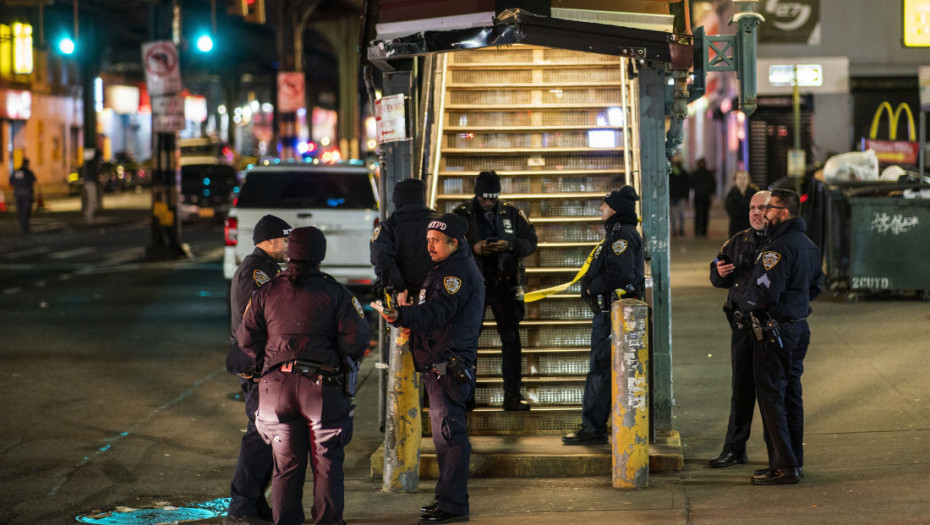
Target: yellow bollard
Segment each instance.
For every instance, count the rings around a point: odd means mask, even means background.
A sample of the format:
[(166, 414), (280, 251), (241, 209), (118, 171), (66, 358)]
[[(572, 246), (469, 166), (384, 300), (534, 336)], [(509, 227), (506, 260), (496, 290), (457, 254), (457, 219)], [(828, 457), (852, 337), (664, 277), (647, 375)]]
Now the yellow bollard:
[(422, 435), (422, 410), (420, 404), (420, 378), (414, 367), (412, 355), (408, 349), (407, 334), (403, 329), (391, 327), (388, 381), (387, 386), (387, 413), (385, 419), (385, 438), (383, 479), (382, 492), (416, 492), (419, 482), (419, 473), (420, 443)]
[(648, 349), (648, 307), (646, 303), (633, 299), (622, 299), (612, 303), (611, 313), (612, 332), (611, 341), (612, 369), (613, 377), (611, 389), (612, 395), (612, 485), (616, 488), (643, 488), (648, 486), (649, 472)]

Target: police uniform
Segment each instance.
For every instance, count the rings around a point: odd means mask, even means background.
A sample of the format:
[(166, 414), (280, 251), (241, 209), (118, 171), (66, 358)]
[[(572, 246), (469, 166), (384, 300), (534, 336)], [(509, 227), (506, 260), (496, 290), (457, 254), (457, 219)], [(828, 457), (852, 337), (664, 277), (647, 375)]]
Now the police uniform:
[[(746, 444), (750, 434), (756, 397), (752, 363), (753, 336), (747, 319), (745, 323), (737, 314), (739, 301), (751, 281), (756, 257), (760, 248), (767, 239), (766, 232), (748, 228), (737, 233), (722, 246), (719, 253), (710, 265), (710, 280), (714, 287), (728, 289), (728, 297), (723, 309), (731, 328), (731, 399), (729, 420), (723, 452), (710, 463), (714, 467), (725, 467), (736, 463), (746, 463)], [(732, 273), (722, 277), (717, 270), (718, 260), (733, 264), (735, 268)]]
[[(524, 274), (523, 259), (533, 253), (537, 246), (537, 237), (535, 229), (522, 210), (506, 202), (498, 201), (491, 212), (485, 213), (476, 198), (457, 207), (454, 212), (467, 220), (469, 225), (466, 240), (471, 244), (491, 238), (508, 241), (508, 251), (483, 255), (475, 254), (477, 264), (486, 281), (486, 304), (491, 308), (501, 341), (502, 353), (501, 371), (505, 396), (504, 408), (508, 410), (526, 410), (530, 406), (521, 402), (522, 374), (522, 346), (520, 338), (519, 325), (525, 314), (523, 295)], [(500, 191), (499, 177), (494, 172), (482, 172), (476, 182), (476, 192), (479, 196), (487, 194), (496, 199)]]
[(756, 392), (764, 425), (765, 439), (769, 454), (769, 471), (788, 471), (803, 466), (803, 405), (800, 379), (810, 338), (807, 318), (811, 310), (809, 303), (821, 293), (823, 277), (819, 250), (805, 233), (806, 225), (803, 218), (792, 218), (769, 227), (770, 241), (760, 250), (748, 289), (738, 304), (746, 317), (751, 312), (761, 326), (762, 340), (755, 343), (753, 357)]
[[(447, 213), (434, 223), (460, 221), (460, 235), (451, 235), (459, 240), (459, 248), (444, 260), (435, 264), (428, 275), (415, 306), (398, 306), (397, 319), (391, 324), (411, 329), (411, 348), (416, 370), (424, 373), (423, 380), (429, 400), (429, 415), (439, 468), (439, 476), (435, 490), (436, 508), (445, 513), (461, 516), (470, 514), (467, 487), (469, 462), (471, 449), (467, 433), (465, 403), (475, 388), (474, 367), (485, 302), (485, 289), (483, 279), (470, 253), (470, 248), (464, 240), (465, 224), (460, 217)], [(457, 374), (449, 365), (452, 357), (457, 358), (468, 375)]]
[[(240, 450), (230, 490), (230, 504), (227, 512), (229, 516), (267, 516), (272, 513), (263, 493), (271, 478), (273, 465), (271, 446), (265, 443), (255, 427), (255, 413), (258, 408), (258, 395), (257, 384), (250, 379), (239, 378), (245, 401), (245, 410), (249, 420), (240, 444)], [(261, 287), (272, 280), (280, 271), (279, 263), (263, 250), (257, 247), (238, 266), (233, 276), (230, 287), (231, 326), (230, 345), (226, 366), (228, 371), (235, 374), (252, 375), (255, 371), (255, 363), (239, 349), (236, 338), (236, 332), (241, 322), (243, 314), (252, 296)], [(286, 223), (282, 222), (285, 228), (289, 229)], [(281, 231), (279, 236), (284, 236), (285, 232)]]
[(585, 382), (582, 404), (582, 426), (575, 432), (563, 437), (563, 444), (570, 445), (606, 443), (608, 420), (611, 408), (611, 330), (610, 309), (612, 302), (621, 297), (618, 291), (623, 292), (622, 298), (642, 298), (644, 287), (644, 255), (641, 237), (636, 229), (635, 201), (639, 198), (630, 186), (625, 186), (620, 190), (613, 191), (604, 199), (616, 212), (605, 221), (606, 236), (604, 240), (596, 249), (590, 265), (582, 280), (582, 297), (591, 307), (594, 312), (592, 323), (590, 365)]
[[(274, 520), (278, 525), (304, 523), (302, 497), (309, 451), (313, 473), (314, 500), (310, 516), (316, 524), (341, 524), (344, 505), (343, 449), (351, 440), (354, 385), (346, 373), (354, 371), (369, 345), (369, 327), (359, 302), (346, 288), (317, 268), (325, 253), (325, 239), (319, 229), (307, 227), (291, 231), (288, 253), (291, 263), (287, 271), (262, 287), (253, 298), (236, 335), (242, 350), (254, 360), (264, 361), (256, 424), (263, 438), (272, 445), (275, 468), (272, 480)], [(304, 279), (295, 284), (290, 281), (298, 274)]]
[(427, 251), (425, 232), (430, 221), (438, 217), (437, 213), (426, 206), (423, 182), (416, 179), (406, 179), (396, 184), (392, 198), (396, 211), (373, 230), (370, 245), (370, 257), (376, 273), (387, 290), (398, 291), (406, 290), (414, 296), (422, 287), (425, 277), (432, 266), (432, 262)]

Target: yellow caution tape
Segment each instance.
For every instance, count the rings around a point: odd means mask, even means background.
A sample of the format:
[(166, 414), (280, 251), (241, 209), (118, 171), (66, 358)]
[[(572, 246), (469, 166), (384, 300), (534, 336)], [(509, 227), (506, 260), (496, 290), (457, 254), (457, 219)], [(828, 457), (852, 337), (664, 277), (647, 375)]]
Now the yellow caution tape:
[(597, 249), (603, 242), (595, 246), (591, 253), (587, 256), (586, 261), (570, 282), (565, 283), (552, 287), (530, 292), (524, 295), (524, 302), (534, 302), (545, 298), (551, 295), (564, 291), (584, 276), (588, 269), (592, 261), (594, 255)]

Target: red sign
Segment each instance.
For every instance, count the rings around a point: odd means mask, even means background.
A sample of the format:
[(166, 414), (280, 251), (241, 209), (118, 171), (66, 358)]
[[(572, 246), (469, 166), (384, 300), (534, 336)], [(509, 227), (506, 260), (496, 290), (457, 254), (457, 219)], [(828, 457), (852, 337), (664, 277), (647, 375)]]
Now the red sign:
[(880, 140), (875, 140), (865, 139), (865, 148), (874, 150), (878, 159), (880, 164), (917, 165), (919, 154), (919, 143), (915, 142)]
[(169, 40), (150, 42), (142, 44), (143, 62), (148, 90), (151, 96), (173, 95), (180, 92), (182, 87), (179, 68), (177, 48), (173, 42)]
[(303, 72), (279, 72), (278, 77), (278, 110), (281, 112), (294, 112), (306, 106), (305, 101), (305, 81)]

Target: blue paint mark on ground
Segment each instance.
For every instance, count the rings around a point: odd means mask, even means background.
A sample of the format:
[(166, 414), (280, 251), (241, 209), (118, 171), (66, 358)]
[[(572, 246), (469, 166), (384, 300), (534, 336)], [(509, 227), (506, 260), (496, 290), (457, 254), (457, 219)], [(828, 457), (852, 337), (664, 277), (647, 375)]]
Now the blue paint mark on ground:
[(77, 522), (95, 525), (149, 525), (157, 523), (171, 523), (202, 519), (208, 519), (226, 515), (231, 498), (219, 498), (214, 500), (192, 504), (186, 507), (179, 507), (167, 506), (162, 508), (128, 509), (124, 512), (114, 511), (76, 516)]

